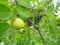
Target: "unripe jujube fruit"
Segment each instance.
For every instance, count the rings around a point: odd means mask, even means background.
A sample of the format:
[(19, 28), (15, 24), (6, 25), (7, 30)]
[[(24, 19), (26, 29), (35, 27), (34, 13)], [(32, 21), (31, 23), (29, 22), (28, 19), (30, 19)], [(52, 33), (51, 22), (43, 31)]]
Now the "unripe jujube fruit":
[(24, 21), (22, 19), (18, 18), (17, 18), (13, 20), (12, 23), (13, 28), (18, 29), (23, 28), (25, 25)]
[(60, 22), (60, 16), (59, 14), (56, 18), (56, 20)]
[(25, 32), (25, 29), (20, 29), (20, 32), (23, 33)]

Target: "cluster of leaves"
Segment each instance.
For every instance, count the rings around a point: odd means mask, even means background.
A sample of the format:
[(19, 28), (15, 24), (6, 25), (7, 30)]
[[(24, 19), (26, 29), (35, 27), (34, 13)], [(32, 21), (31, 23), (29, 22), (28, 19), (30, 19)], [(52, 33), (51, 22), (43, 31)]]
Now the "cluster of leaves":
[[(0, 41), (5, 43), (5, 45), (43, 45), (43, 43), (40, 36), (39, 35), (36, 29), (33, 25), (29, 27), (26, 22), (26, 26), (24, 27), (25, 31), (26, 32), (22, 34), (17, 30), (12, 28), (7, 22), (8, 20), (13, 19), (18, 17), (25, 21), (27, 18), (32, 17), (32, 22), (36, 23), (37, 20), (38, 21), (39, 21), (37, 24), (39, 27), (43, 37), (46, 42), (47, 45), (60, 45), (60, 26), (57, 25), (56, 16), (55, 14), (58, 8), (59, 3), (56, 7), (56, 11), (54, 6), (55, 5), (51, 4), (52, 0), (44, 0), (40, 1), (36, 0), (15, 0), (11, 2), (6, 0), (0, 0)], [(36, 16), (41, 16), (37, 19), (36, 20), (36, 21), (35, 20)], [(35, 3), (36, 1), (36, 3), (38, 6), (37, 7), (39, 8), (35, 8), (36, 6), (34, 3)], [(31, 6), (30, 2), (33, 2), (33, 7)], [(39, 18), (41, 17), (42, 15), (42, 18)]]

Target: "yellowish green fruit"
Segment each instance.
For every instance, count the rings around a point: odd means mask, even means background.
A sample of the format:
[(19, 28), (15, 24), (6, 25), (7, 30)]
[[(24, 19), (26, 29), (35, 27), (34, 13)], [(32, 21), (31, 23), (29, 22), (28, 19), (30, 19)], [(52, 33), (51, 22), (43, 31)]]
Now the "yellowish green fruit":
[(24, 29), (20, 29), (20, 32), (23, 33), (26, 31)]
[(23, 28), (25, 25), (24, 21), (22, 19), (18, 18), (17, 18), (13, 20), (12, 23), (13, 28), (18, 29)]
[(60, 16), (59, 14), (56, 18), (56, 20), (60, 22)]

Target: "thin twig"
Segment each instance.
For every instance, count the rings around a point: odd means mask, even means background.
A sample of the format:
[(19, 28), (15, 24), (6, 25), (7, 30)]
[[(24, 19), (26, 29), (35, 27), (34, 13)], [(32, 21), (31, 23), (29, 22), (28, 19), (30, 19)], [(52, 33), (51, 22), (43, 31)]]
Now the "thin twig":
[(44, 44), (45, 45), (46, 45), (46, 42), (45, 42), (40, 30), (38, 27), (39, 26), (37, 26), (28, 18), (27, 20), (36, 28), (38, 32), (41, 37), (42, 41)]

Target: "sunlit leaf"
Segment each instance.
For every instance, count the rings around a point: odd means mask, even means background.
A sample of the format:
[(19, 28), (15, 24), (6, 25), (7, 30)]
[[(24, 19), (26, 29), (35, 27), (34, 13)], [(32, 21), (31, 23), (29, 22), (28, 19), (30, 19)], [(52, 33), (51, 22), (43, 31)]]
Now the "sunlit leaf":
[[(18, 4), (27, 8), (31, 8), (31, 6), (29, 5), (30, 4), (23, 0), (16, 0)], [(29, 1), (27, 0), (27, 1)]]
[(16, 10), (17, 12), (20, 16), (20, 17), (24, 18), (33, 17), (35, 15), (33, 14), (27, 9), (20, 6), (16, 6)]

